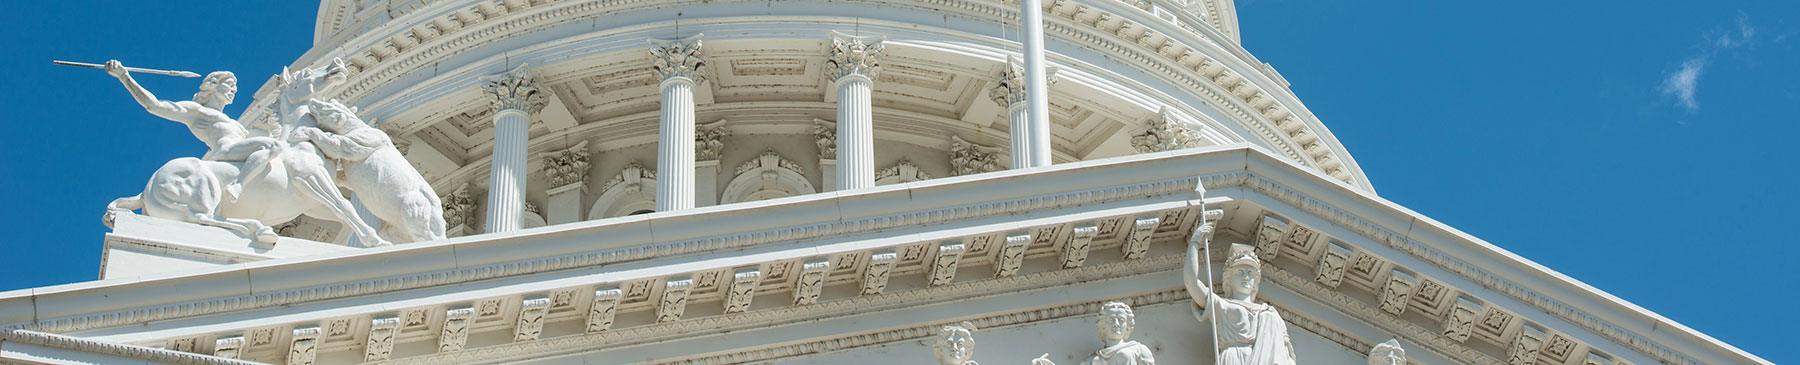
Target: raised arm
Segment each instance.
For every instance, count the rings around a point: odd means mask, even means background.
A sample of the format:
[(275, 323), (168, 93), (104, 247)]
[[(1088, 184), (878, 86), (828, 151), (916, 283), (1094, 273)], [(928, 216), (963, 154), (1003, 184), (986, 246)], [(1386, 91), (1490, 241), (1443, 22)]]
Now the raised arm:
[(180, 103), (157, 99), (153, 94), (138, 84), (118, 60), (109, 60), (105, 66), (105, 70), (110, 74), (118, 78), (139, 104), (152, 114), (167, 119), (185, 123), (190, 120), (194, 111), (190, 108)]

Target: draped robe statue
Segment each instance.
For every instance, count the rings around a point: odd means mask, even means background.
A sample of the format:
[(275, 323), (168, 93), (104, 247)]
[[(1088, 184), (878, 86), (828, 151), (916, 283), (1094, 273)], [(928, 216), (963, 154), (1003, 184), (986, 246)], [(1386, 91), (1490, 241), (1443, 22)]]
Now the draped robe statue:
[(1189, 294), (1199, 307), (1194, 309), (1194, 316), (1203, 323), (1212, 321), (1215, 329), (1218, 349), (1217, 365), (1243, 365), (1296, 364), (1285, 323), (1272, 306), (1254, 301), (1260, 280), (1260, 263), (1253, 246), (1245, 244), (1232, 244), (1222, 280), (1227, 294), (1223, 296), (1212, 293), (1208, 284), (1199, 278), (1200, 271), (1198, 245), (1204, 243), (1194, 239), (1189, 246), (1185, 274)]

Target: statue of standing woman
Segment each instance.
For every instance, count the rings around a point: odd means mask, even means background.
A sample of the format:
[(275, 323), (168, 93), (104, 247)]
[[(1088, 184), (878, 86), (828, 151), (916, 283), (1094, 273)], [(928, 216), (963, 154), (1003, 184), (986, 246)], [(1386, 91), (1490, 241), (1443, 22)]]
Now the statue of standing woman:
[(1251, 245), (1232, 243), (1222, 278), (1225, 295), (1213, 294), (1209, 283), (1200, 277), (1201, 269), (1199, 262), (1202, 258), (1198, 246), (1204, 243), (1197, 239), (1190, 241), (1184, 273), (1187, 290), (1197, 305), (1193, 313), (1202, 323), (1213, 322), (1218, 346), (1217, 365), (1243, 365), (1296, 364), (1285, 323), (1275, 309), (1267, 304), (1255, 301), (1261, 278), (1261, 263)]

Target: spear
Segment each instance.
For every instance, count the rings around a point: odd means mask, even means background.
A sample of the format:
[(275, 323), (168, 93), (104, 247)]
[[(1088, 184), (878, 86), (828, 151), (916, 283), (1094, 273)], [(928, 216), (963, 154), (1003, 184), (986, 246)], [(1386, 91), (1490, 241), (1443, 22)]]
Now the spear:
[[(131, 67), (125, 67), (126, 70), (131, 72), (155, 74), (184, 77), (192, 78), (201, 77), (197, 73), (186, 71), (177, 71), (150, 69)], [(105, 69), (105, 65), (98, 64), (53, 60), (53, 64), (71, 66)]]

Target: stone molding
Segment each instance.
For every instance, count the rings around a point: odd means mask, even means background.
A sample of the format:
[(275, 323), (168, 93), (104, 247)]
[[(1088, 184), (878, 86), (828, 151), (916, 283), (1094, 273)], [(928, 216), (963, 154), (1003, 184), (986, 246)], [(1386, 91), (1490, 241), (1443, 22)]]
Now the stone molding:
[(16, 329), (0, 329), (0, 342), (15, 342), (76, 351), (103, 354), (144, 360), (160, 363), (206, 365), (222, 364), (241, 365), (251, 365), (259, 363), (234, 359), (119, 343), (92, 340), (56, 334)]
[[(1446, 338), (1438, 331), (1425, 328), (1411, 323), (1378, 308), (1370, 306), (1357, 299), (1314, 281), (1268, 263), (1264, 263), (1262, 267), (1263, 276), (1272, 282), (1308, 298), (1364, 320), (1366, 324), (1405, 339), (1410, 343), (1418, 344), (1428, 349), (1456, 360), (1473, 364), (1504, 364), (1500, 360)], [(1288, 312), (1283, 312), (1284, 318)]]
[(516, 67), (501, 74), (480, 77), (482, 92), (489, 100), (492, 111), (497, 114), (505, 110), (520, 110), (529, 115), (535, 115), (548, 105), (547, 92), (541, 91), (527, 65), (522, 63)]
[[(1547, 314), (1665, 362), (1680, 364), (1698, 364), (1693, 358), (1517, 283), (1390, 230), (1246, 169), (1191, 177), (1180, 177), (955, 206), (754, 231), (647, 245), (506, 262), (253, 294), (148, 306), (59, 318), (42, 318), (12, 327), (33, 330), (72, 331), (231, 311), (289, 305), (297, 303), (519, 275), (739, 247), (769, 242), (875, 231), (888, 228), (1009, 214), (1053, 207), (1065, 207), (1191, 192), (1197, 182), (1211, 189), (1241, 187), (1264, 194), (1317, 217), (1390, 246), (1532, 306)], [(1046, 171), (1093, 167), (1100, 164), (1140, 163), (1139, 159), (1156, 159), (1219, 153), (1211, 150), (1063, 165)], [(1446, 342), (1450, 340), (1437, 331), (1429, 331)], [(1254, 148), (1235, 147), (1240, 151), (1259, 151)], [(1293, 172), (1275, 171), (1279, 175)]]
[[(727, 330), (761, 325), (786, 319), (827, 317), (904, 307), (951, 298), (974, 298), (983, 295), (1003, 295), (1023, 290), (1047, 288), (1069, 283), (1107, 278), (1133, 277), (1178, 269), (1181, 265), (1181, 255), (1162, 255), (1146, 259), (1118, 262), (1067, 270), (1058, 270), (986, 280), (957, 282), (946, 285), (886, 294), (836, 299), (803, 306), (788, 306), (639, 326), (609, 331), (498, 345), (394, 360), (395, 364), (424, 364), (494, 362), (524, 356), (537, 356), (607, 346), (618, 346), (659, 341), (704, 330)], [(1182, 288), (1171, 289), (1145, 296), (1158, 299), (1143, 302), (1125, 301), (1132, 305), (1185, 301), (1190, 300)], [(1071, 316), (1090, 316), (1106, 301), (1118, 299), (1087, 301), (1090, 307), (1066, 308), (1057, 318)], [(1039, 316), (1017, 316), (1004, 314), (995, 317), (1017, 318), (1013, 323), (994, 322), (980, 327), (996, 326), (1050, 319)], [(1054, 309), (1048, 308), (1014, 313), (1059, 313), (1037, 311)]]

